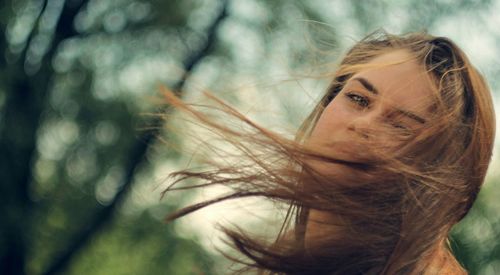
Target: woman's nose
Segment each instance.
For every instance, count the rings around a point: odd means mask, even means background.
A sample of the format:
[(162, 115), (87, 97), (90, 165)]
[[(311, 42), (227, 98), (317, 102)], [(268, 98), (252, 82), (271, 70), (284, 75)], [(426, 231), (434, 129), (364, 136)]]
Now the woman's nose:
[(349, 125), (349, 130), (353, 132), (358, 136), (365, 139), (373, 139), (373, 138), (376, 134), (376, 129), (378, 124), (379, 119), (378, 119), (376, 114), (369, 114), (367, 113), (353, 119)]

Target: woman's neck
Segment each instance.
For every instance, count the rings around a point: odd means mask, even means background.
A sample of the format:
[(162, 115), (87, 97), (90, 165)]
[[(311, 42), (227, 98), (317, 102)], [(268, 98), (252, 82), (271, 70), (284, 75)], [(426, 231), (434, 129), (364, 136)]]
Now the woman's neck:
[[(339, 217), (327, 212), (311, 210), (309, 214), (308, 221), (307, 223), (304, 242), (306, 249), (310, 246), (314, 246), (315, 241), (321, 241), (327, 239), (337, 238), (341, 239), (346, 236), (344, 235), (349, 233), (345, 225), (346, 223)], [(424, 274), (428, 275), (455, 274), (459, 275), (467, 273), (458, 262), (446, 245), (446, 239), (444, 239), (438, 243), (437, 243), (432, 251), (421, 259), (418, 264), (420, 266), (419, 270), (425, 270)]]
[(467, 271), (463, 268), (450, 251), (445, 244), (444, 240), (439, 243), (433, 253), (430, 254), (423, 262), (426, 266), (424, 274), (429, 275), (440, 274), (451, 274), (456, 275), (467, 274)]

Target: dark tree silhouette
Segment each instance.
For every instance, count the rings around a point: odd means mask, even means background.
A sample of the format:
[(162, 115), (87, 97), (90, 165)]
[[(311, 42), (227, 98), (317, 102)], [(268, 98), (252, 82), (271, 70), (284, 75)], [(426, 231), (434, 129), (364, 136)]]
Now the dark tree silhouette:
[[(109, 205), (98, 211), (91, 220), (88, 227), (77, 233), (73, 240), (50, 267), (43, 273), (46, 275), (56, 274), (65, 269), (70, 262), (72, 257), (86, 245), (91, 237), (98, 233), (104, 226), (110, 222), (117, 207), (119, 207), (131, 189), (136, 168), (143, 164), (147, 150), (153, 143), (160, 130), (163, 123), (163, 119), (157, 118), (148, 123), (152, 130), (146, 132), (143, 136), (139, 137), (129, 153), (128, 161), (126, 165), (126, 174), (119, 190)], [(199, 49), (191, 54), (184, 63), (185, 72), (182, 78), (174, 85), (173, 89), (177, 91), (180, 96), (185, 82), (190, 72), (198, 62), (209, 53), (211, 46), (215, 43), (216, 37), (216, 31), (218, 27), (227, 14), (227, 3), (225, 0), (219, 14), (207, 31), (207, 40)], [(160, 112), (166, 112), (169, 110), (163, 110)]]
[[(28, 55), (29, 48), (39, 33), (37, 27), (50, 1), (44, 2), (22, 52), (14, 57), (14, 61), (6, 59), (4, 54), (0, 58), (1, 79), (6, 90), (4, 106), (1, 111), (0, 142), (0, 170), (2, 177), (0, 188), (1, 213), (4, 220), (0, 229), (0, 274), (25, 274), (26, 257), (31, 224), (31, 211), (36, 205), (29, 197), (29, 187), (33, 179), (33, 162), (36, 157), (37, 132), (39, 128), (41, 117), (47, 104), (47, 99), (54, 70), (51, 63), (62, 41), (80, 35), (75, 29), (74, 19), (87, 4), (89, 0), (67, 0), (59, 15), (48, 50), (40, 58), (39, 64), (31, 64)], [(143, 164), (148, 147), (152, 144), (158, 134), (163, 121), (159, 119), (155, 119), (147, 124), (154, 130), (144, 132), (131, 147), (125, 167), (126, 174), (119, 190), (109, 204), (96, 211), (85, 227), (75, 233), (67, 245), (47, 268), (44, 274), (56, 274), (66, 269), (74, 256), (87, 245), (89, 240), (101, 231), (105, 225), (111, 222), (117, 209), (121, 204), (131, 189), (136, 168)], [(175, 89), (181, 92), (188, 74), (201, 59), (208, 54), (216, 39), (216, 30), (226, 15), (226, 1), (224, 1), (219, 14), (207, 30), (207, 38), (204, 43), (190, 53), (184, 63), (185, 75), (174, 85)], [(3, 53), (8, 53), (6, 36), (0, 35), (0, 44)], [(6, 34), (7, 22), (2, 20), (0, 27), (2, 34)]]

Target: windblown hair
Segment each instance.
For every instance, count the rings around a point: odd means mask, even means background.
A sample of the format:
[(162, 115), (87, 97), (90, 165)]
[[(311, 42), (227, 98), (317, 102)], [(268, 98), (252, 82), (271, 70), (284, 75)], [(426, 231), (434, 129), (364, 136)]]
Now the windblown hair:
[[(173, 220), (211, 204), (226, 200), (255, 196), (263, 197), (290, 206), (284, 227), (274, 243), (266, 243), (240, 230), (223, 229), (235, 247), (247, 260), (237, 259), (251, 268), (256, 268), (263, 274), (423, 274), (428, 272), (431, 254), (436, 245), (446, 239), (451, 227), (466, 215), (474, 202), (482, 184), (491, 158), (495, 130), (494, 113), (490, 91), (480, 73), (473, 67), (464, 53), (449, 39), (422, 33), (414, 33), (398, 36), (379, 31), (366, 37), (349, 50), (340, 63), (325, 94), (300, 128), (295, 139), (291, 140), (258, 125), (216, 97), (209, 96), (225, 114), (242, 122), (248, 126), (245, 130), (231, 128), (222, 121), (209, 118), (192, 105), (186, 104), (169, 91), (164, 92), (169, 104), (194, 116), (197, 121), (208, 127), (239, 149), (242, 161), (228, 165), (215, 161), (211, 162), (211, 168), (200, 171), (188, 169), (172, 173), (174, 181), (166, 191), (221, 185), (230, 187), (233, 191), (227, 195), (186, 207), (170, 215), (167, 219)], [(399, 49), (407, 50), (425, 69), (434, 90), (431, 116), (420, 131), (405, 138), (405, 142), (394, 153), (388, 154), (372, 144), (363, 152), (347, 149), (358, 146), (352, 142), (348, 144), (336, 143), (331, 145), (335, 150), (325, 152), (306, 142), (325, 107), (332, 101), (351, 77), (365, 67), (369, 61), (382, 54)], [(343, 230), (322, 236), (320, 240), (305, 240), (306, 226), (310, 209), (331, 213), (340, 220)], [(325, 174), (315, 168), (315, 161), (336, 166), (342, 173)], [(179, 183), (191, 178), (200, 180), (201, 184), (184, 186)]]

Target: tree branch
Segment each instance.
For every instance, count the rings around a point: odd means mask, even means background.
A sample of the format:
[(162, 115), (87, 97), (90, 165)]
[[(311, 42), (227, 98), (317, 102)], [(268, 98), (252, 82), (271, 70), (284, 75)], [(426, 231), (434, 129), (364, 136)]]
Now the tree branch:
[[(53, 72), (50, 62), (56, 50), (53, 46), (50, 52), (45, 55), (41, 62), (42, 69), (30, 76), (24, 72), (24, 61), (21, 57), (14, 63), (1, 62), (6, 65), (2, 76), (5, 80), (5, 104), (2, 110), (0, 129), (0, 171), (3, 181), (0, 187), (0, 200), (2, 204), (1, 213), (2, 219), (0, 239), (2, 246), (0, 253), (0, 274), (25, 274), (25, 261), (29, 231), (31, 227), (31, 216), (33, 204), (29, 197), (29, 186), (32, 181), (32, 163), (36, 155), (37, 132), (41, 115), (44, 108), (49, 87), (48, 83)], [(86, 1), (80, 1), (81, 5), (77, 5), (71, 8), (64, 9), (61, 17), (62, 21), (74, 18), (80, 8)], [(54, 38), (53, 45), (58, 45), (63, 40), (77, 33), (73, 31), (65, 33)], [(8, 47), (3, 37), (2, 47)], [(66, 29), (72, 29), (71, 23)], [(32, 29), (30, 36), (34, 34)]]
[[(145, 162), (145, 156), (148, 149), (155, 140), (163, 123), (162, 118), (157, 118), (150, 123), (152, 130), (146, 133), (138, 139), (132, 147), (129, 156), (129, 161), (125, 168), (127, 172), (121, 185), (123, 187), (117, 193), (110, 204), (98, 211), (96, 215), (91, 220), (88, 227), (82, 229), (73, 240), (66, 248), (56, 259), (43, 274), (48, 275), (56, 274), (65, 270), (71, 261), (73, 257), (87, 245), (92, 237), (102, 230), (105, 225), (111, 221), (117, 209), (123, 202), (132, 188), (134, 175), (138, 167)], [(181, 92), (190, 71), (208, 54), (216, 39), (216, 31), (220, 24), (227, 17), (227, 1), (224, 0), (219, 14), (207, 30), (208, 35), (205, 43), (196, 51), (189, 56), (184, 63), (185, 73), (183, 77), (174, 85), (174, 89)]]

